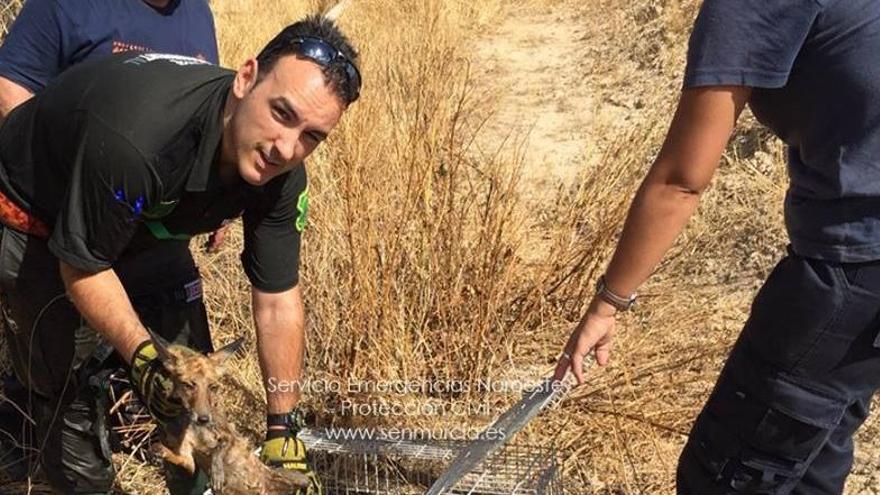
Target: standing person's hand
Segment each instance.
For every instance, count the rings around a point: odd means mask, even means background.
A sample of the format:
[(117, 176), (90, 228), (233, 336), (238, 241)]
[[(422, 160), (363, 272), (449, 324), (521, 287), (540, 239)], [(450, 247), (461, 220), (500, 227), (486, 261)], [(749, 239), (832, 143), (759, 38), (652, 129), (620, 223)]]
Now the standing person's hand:
[(578, 386), (584, 383), (583, 368), (585, 357), (593, 350), (598, 366), (604, 366), (609, 362), (612, 346), (612, 340), (615, 330), (615, 316), (617, 309), (596, 296), (592, 301), (588, 309), (570, 336), (558, 361), (554, 375), (554, 380), (562, 380), (570, 367), (576, 378)]

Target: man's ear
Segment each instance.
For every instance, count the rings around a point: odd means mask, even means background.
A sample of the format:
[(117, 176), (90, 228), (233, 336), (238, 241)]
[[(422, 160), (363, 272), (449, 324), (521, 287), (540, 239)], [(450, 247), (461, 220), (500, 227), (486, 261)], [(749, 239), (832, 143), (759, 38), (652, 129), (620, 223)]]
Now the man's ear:
[(258, 62), (255, 58), (250, 58), (240, 67), (236, 74), (233, 86), (233, 94), (239, 99), (241, 99), (249, 93), (256, 84), (258, 77)]

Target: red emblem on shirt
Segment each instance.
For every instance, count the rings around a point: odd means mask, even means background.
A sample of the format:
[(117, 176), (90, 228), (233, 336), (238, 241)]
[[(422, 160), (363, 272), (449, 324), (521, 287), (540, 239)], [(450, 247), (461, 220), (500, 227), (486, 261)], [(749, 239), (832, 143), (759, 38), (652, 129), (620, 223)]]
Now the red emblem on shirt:
[[(128, 52), (151, 53), (155, 51), (151, 49), (141, 45), (114, 40), (112, 44), (112, 53), (114, 54)], [(203, 60), (207, 60), (203, 54), (199, 53), (193, 57)]]

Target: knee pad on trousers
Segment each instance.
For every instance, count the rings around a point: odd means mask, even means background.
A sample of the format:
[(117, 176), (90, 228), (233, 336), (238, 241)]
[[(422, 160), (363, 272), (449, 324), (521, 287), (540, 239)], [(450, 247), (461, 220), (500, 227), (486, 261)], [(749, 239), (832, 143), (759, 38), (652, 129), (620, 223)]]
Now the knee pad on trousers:
[(846, 402), (829, 397), (804, 386), (770, 373), (761, 375), (753, 364), (746, 371), (733, 355), (709, 400), (695, 423), (679, 462), (677, 480), (680, 494), (727, 494), (746, 493), (779, 494), (788, 493), (799, 481), (839, 423), (846, 409)]

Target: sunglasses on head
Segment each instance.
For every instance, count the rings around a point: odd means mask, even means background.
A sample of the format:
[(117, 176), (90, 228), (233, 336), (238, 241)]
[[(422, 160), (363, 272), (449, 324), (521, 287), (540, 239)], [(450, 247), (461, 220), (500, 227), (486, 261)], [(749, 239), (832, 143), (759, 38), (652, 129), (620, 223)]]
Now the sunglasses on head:
[(346, 75), (348, 83), (352, 91), (352, 102), (356, 101), (359, 96), (361, 85), (361, 76), (356, 66), (344, 54), (329, 43), (320, 38), (304, 36), (295, 38), (292, 42), (299, 46), (296, 53), (324, 67), (328, 67), (332, 64), (339, 62), (341, 63)]

